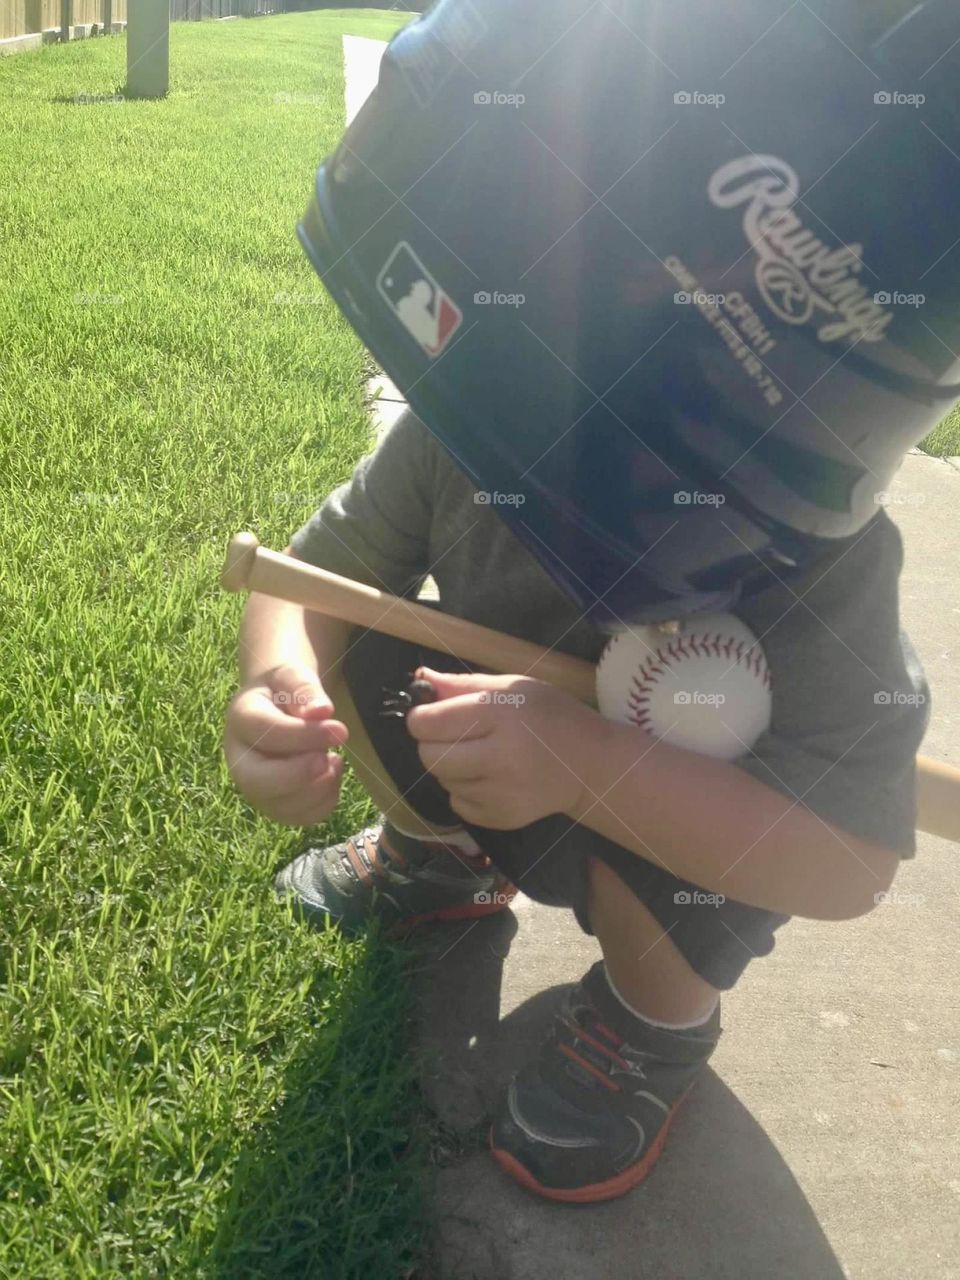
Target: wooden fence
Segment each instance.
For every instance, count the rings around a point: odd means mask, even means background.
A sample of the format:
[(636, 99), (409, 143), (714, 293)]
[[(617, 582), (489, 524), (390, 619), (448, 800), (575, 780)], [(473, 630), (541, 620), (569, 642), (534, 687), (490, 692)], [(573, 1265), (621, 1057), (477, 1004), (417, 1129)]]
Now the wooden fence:
[[(59, 29), (61, 25), (62, 0), (0, 0), (0, 39)], [(172, 20), (195, 20), (282, 12), (289, 8), (301, 9), (302, 4), (295, 1), (288, 5), (285, 0), (170, 0), (170, 15)], [(71, 23), (80, 26), (94, 24), (99, 27), (108, 22), (126, 22), (126, 0), (72, 0)]]

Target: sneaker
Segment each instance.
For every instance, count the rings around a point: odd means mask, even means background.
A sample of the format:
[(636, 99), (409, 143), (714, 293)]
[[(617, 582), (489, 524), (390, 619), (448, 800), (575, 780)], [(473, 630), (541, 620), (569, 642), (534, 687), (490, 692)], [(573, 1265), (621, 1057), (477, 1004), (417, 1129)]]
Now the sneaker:
[(719, 1006), (703, 1026), (681, 1031), (656, 1028), (629, 1013), (610, 990), (602, 960), (595, 965), (565, 1000), (539, 1058), (520, 1071), (509, 1086), (504, 1105), (489, 1133), (493, 1157), (518, 1183), (548, 1199), (569, 1202), (593, 1202), (616, 1198), (644, 1180), (662, 1151), (669, 1126), (720, 1038)]
[(340, 844), (306, 850), (278, 873), (274, 884), (279, 897), (292, 900), (297, 915), (322, 928), (326, 917), (346, 931), (355, 930), (376, 915), (392, 930), (430, 921), (478, 918), (504, 910), (518, 889), (501, 875), (484, 855), (470, 856), (455, 846), (419, 841), (386, 824), (368, 828)]

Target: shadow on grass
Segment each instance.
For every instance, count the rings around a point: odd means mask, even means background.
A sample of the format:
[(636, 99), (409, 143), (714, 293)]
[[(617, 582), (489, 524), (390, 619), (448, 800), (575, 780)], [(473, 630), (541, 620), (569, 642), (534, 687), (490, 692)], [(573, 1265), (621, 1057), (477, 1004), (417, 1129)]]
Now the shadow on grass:
[(71, 105), (81, 107), (109, 106), (118, 105), (128, 102), (136, 103), (153, 102), (162, 103), (169, 99), (169, 92), (156, 96), (147, 96), (131, 90), (126, 83), (119, 85), (111, 92), (96, 93), (80, 92), (68, 95), (56, 95), (49, 98), (49, 102), (61, 105)]
[(255, 1277), (344, 1280), (354, 1277), (414, 1277), (421, 1249), (423, 1192), (415, 1125), (420, 1105), (406, 1019), (383, 1018), (385, 1002), (398, 1001), (400, 1009), (409, 1006), (409, 957), (373, 936), (352, 950), (348, 965), (320, 971), (303, 1005), (317, 1023), (316, 1034), (285, 1073), (283, 1100), (240, 1157), (212, 1245), (200, 1263), (199, 1274), (219, 1280), (247, 1280)]
[(126, 93), (125, 86), (119, 86), (111, 93), (88, 93), (80, 92), (68, 95), (55, 95), (47, 100), (59, 105), (71, 105), (83, 107), (111, 105), (117, 105), (123, 102), (136, 100)]
[(773, 1142), (732, 1091), (708, 1067), (679, 1115), (666, 1149), (649, 1180), (623, 1198), (603, 1204), (568, 1206), (542, 1200), (516, 1186), (497, 1168), (486, 1150), (489, 1121), (513, 1072), (538, 1051), (568, 986), (554, 986), (531, 997), (500, 1019), (502, 969), (516, 929), (511, 912), (474, 926), (433, 926), (433, 955), (443, 958), (420, 983), (424, 1092), (437, 1117), (431, 1153), (435, 1165), (431, 1214), (435, 1273), (443, 1280), (528, 1280), (586, 1274), (632, 1278), (709, 1276), (713, 1280), (769, 1280), (773, 1276), (790, 1276), (792, 1280), (842, 1280), (843, 1271), (805, 1195)]

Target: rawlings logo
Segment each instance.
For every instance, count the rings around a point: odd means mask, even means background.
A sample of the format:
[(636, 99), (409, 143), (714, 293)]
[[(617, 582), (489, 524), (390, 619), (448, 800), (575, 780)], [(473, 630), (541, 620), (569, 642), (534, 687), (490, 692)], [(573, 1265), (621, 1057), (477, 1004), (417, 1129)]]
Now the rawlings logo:
[(818, 339), (828, 342), (849, 338), (871, 342), (881, 342), (894, 315), (878, 304), (856, 276), (863, 270), (862, 245), (854, 244), (831, 248), (805, 227), (792, 208), (799, 196), (799, 177), (787, 163), (770, 155), (748, 155), (723, 165), (711, 178), (707, 189), (711, 202), (720, 209), (746, 205), (743, 217), (744, 233), (757, 255), (755, 278), (759, 290), (770, 309), (783, 321), (795, 325), (818, 322)]

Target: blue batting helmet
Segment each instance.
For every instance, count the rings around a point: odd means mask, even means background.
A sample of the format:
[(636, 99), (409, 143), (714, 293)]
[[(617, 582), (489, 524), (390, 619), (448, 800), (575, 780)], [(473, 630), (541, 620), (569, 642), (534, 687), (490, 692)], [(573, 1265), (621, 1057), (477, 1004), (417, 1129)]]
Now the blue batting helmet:
[(496, 508), (582, 610), (605, 628), (731, 607), (741, 594), (806, 567), (834, 541), (857, 533), (874, 517), (903, 455), (960, 399), (960, 109), (957, 104), (960, 19), (954, 0), (927, 0), (875, 44), (863, 37), (857, 4), (817, 0), (787, 9), (773, 0), (526, 0), (441, 0), (389, 42), (377, 87), (320, 173), (298, 235), (313, 264), (353, 327), (429, 428), (481, 490), (521, 496)]

